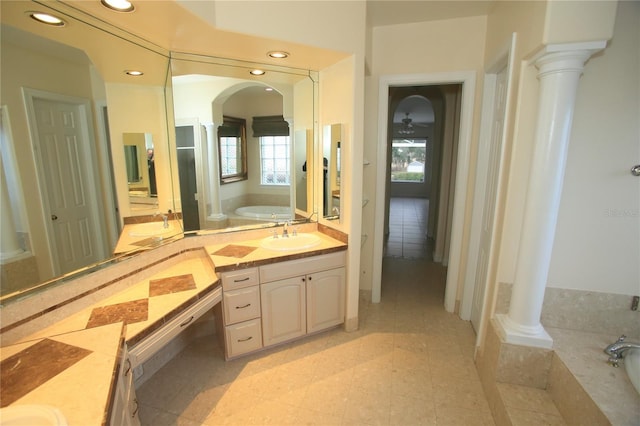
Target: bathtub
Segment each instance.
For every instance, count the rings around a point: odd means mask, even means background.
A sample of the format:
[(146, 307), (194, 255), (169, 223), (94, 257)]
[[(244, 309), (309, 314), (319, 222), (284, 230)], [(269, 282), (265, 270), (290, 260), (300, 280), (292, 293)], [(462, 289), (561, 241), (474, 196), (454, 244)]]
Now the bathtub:
[(258, 205), (256, 206), (247, 206), (238, 208), (235, 210), (235, 214), (244, 218), (248, 218), (263, 221), (268, 221), (291, 220), (291, 208), (288, 206), (278, 206)]

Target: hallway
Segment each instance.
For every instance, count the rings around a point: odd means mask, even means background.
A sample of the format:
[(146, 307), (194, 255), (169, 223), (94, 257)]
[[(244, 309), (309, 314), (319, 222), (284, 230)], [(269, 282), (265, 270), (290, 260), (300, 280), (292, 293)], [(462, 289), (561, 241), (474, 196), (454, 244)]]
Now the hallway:
[(394, 197), (390, 199), (389, 216), (389, 234), (384, 249), (384, 257), (431, 260), (433, 255), (433, 241), (427, 238), (427, 228), (429, 208), (429, 200), (422, 198), (404, 198)]
[(384, 258), (382, 302), (374, 305), (361, 299), (359, 331), (347, 333), (340, 328), (253, 355), (226, 362), (214, 335), (200, 338), (188, 346), (137, 391), (141, 408), (140, 415), (143, 425), (445, 425), (494, 425), (473, 360), (475, 335), (469, 323), (443, 310), (446, 269), (436, 263)]

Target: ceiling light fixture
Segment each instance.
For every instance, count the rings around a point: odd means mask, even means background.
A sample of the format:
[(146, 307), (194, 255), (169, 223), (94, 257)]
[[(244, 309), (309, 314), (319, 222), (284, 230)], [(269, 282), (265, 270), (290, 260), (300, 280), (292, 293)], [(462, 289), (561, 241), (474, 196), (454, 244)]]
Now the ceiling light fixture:
[(144, 73), (142, 71), (134, 70), (125, 70), (125, 74), (132, 76), (142, 76)]
[(62, 19), (50, 14), (41, 12), (35, 12), (31, 11), (33, 12), (28, 12), (29, 16), (33, 19), (41, 23), (48, 25), (60, 27), (67, 25)]
[(135, 8), (132, 3), (126, 0), (101, 0), (101, 4), (106, 7), (112, 10), (120, 12), (134, 12)]
[(399, 134), (404, 135), (411, 135), (415, 133), (415, 130), (412, 124), (412, 120), (413, 119), (409, 118), (409, 113), (406, 113), (406, 117), (402, 120), (401, 128), (398, 131)]
[(287, 58), (290, 54), (288, 52), (282, 51), (271, 51), (267, 53), (268, 56), (272, 58), (281, 59)]
[(249, 71), (249, 73), (255, 76), (260, 76), (265, 74), (265, 71), (259, 69), (256, 69)]
[(275, 90), (271, 87), (267, 87), (266, 86), (265, 91), (270, 92), (274, 91)]

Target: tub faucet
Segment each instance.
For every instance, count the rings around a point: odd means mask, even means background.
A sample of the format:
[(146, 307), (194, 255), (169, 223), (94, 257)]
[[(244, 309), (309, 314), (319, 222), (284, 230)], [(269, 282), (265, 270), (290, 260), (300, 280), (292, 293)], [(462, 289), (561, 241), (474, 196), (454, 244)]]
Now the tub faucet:
[(610, 356), (608, 360), (608, 363), (615, 367), (618, 367), (619, 361), (624, 358), (624, 352), (629, 349), (636, 348), (640, 349), (640, 344), (638, 343), (629, 342), (625, 341), (626, 337), (625, 335), (621, 335), (619, 339), (615, 342), (607, 346), (604, 350), (605, 353)]

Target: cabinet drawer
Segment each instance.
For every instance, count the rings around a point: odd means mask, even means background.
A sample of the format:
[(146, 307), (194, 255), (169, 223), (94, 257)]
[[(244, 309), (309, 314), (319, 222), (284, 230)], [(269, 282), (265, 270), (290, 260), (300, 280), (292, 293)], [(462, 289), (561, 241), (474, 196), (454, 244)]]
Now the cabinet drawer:
[(260, 277), (261, 283), (269, 282), (307, 274), (320, 271), (338, 268), (345, 265), (345, 251), (311, 257), (302, 259), (277, 263), (260, 267)]
[(225, 325), (233, 324), (255, 318), (260, 317), (260, 295), (259, 286), (254, 286), (245, 288), (223, 292), (223, 304)]
[(220, 288), (216, 288), (159, 329), (129, 349), (129, 357), (134, 368), (143, 363), (152, 356), (178, 334), (215, 305), (221, 301), (222, 297)]
[(225, 333), (227, 357), (230, 358), (262, 348), (262, 334), (260, 318), (255, 319), (232, 325), (226, 327)]
[(259, 277), (258, 268), (250, 268), (221, 273), (221, 278), (224, 291), (225, 290), (232, 290), (257, 285), (259, 284)]

